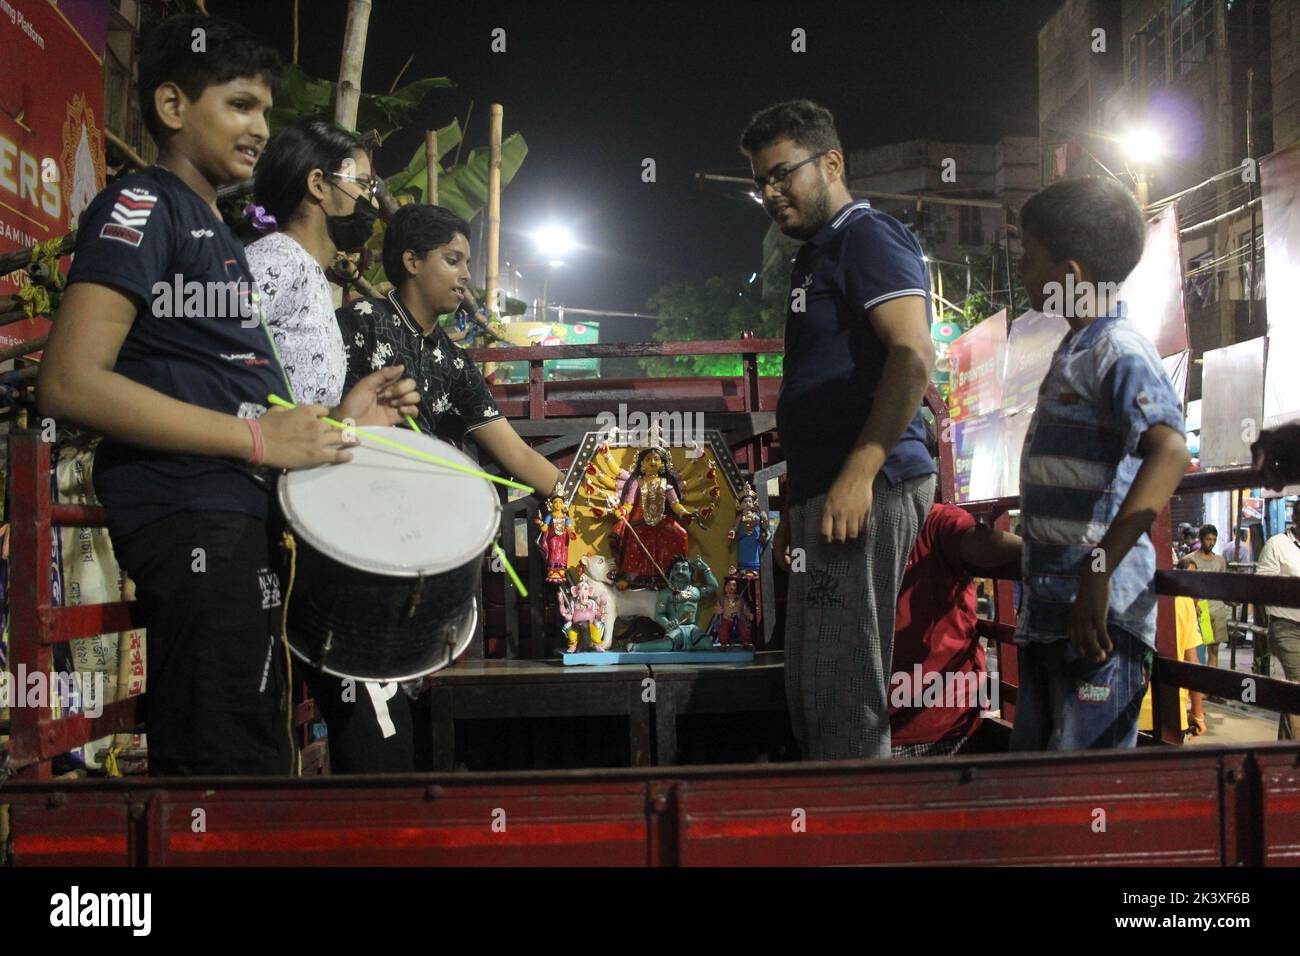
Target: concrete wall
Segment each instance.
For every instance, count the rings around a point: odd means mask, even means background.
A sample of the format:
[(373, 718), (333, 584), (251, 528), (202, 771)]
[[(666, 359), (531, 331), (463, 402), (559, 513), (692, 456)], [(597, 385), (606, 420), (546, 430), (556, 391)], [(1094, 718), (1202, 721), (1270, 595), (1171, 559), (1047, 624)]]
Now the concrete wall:
[(1271, 56), (1273, 122), (1273, 142), (1275, 150), (1300, 142), (1300, 0), (1273, 0), (1270, 4)]

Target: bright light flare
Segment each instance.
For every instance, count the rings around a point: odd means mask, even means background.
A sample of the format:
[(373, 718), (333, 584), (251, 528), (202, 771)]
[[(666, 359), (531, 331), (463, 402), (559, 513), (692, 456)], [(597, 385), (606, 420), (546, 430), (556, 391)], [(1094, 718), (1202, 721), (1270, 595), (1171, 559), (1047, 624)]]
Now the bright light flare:
[(556, 260), (577, 247), (577, 243), (572, 234), (564, 226), (550, 225), (536, 231), (532, 237), (540, 253), (545, 256)]
[(1131, 129), (1120, 137), (1120, 143), (1127, 157), (1131, 162), (1145, 164), (1160, 159), (1165, 153), (1164, 142), (1159, 132), (1152, 127), (1140, 126)]

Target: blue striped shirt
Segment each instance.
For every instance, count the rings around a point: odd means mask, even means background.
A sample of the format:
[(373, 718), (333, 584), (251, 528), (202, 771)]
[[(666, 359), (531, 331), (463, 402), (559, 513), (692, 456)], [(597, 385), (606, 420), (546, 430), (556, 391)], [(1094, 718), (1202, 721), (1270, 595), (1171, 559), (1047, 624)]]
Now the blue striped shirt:
[[(1093, 552), (1117, 514), (1142, 463), (1139, 441), (1148, 428), (1161, 424), (1184, 431), (1183, 407), (1151, 342), (1125, 316), (1122, 302), (1117, 313), (1097, 320), (1079, 332), (1069, 333), (1058, 347), (1039, 390), (1037, 404), (1025, 440), (1020, 472), (1024, 597), (1016, 634), (1017, 642), (1048, 642), (1065, 638), (1070, 613), (1077, 598), (1080, 574), (1092, 565)], [(1154, 591), (1155, 551), (1147, 533), (1143, 533), (1112, 574), (1108, 621), (1154, 647), (1156, 595)]]

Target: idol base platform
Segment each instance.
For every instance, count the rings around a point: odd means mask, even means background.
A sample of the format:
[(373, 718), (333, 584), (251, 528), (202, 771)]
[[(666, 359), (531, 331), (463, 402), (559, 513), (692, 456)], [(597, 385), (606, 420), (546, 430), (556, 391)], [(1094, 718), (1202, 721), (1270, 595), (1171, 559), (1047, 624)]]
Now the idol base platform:
[(645, 665), (684, 664), (699, 665), (724, 664), (750, 664), (755, 660), (755, 651), (751, 649), (739, 650), (665, 651), (649, 652), (608, 651), (604, 652), (594, 651), (563, 653), (559, 655), (564, 666), (580, 666), (634, 664)]

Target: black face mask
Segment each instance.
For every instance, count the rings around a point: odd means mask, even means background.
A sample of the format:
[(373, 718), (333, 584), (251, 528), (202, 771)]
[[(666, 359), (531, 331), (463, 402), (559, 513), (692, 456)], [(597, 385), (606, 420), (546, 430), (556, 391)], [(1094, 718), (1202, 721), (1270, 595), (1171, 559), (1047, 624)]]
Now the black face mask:
[(326, 224), (331, 240), (340, 251), (353, 252), (362, 248), (373, 232), (374, 224), (378, 216), (378, 209), (363, 197), (357, 199), (353, 213), (345, 216), (326, 216)]

